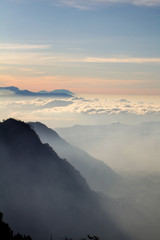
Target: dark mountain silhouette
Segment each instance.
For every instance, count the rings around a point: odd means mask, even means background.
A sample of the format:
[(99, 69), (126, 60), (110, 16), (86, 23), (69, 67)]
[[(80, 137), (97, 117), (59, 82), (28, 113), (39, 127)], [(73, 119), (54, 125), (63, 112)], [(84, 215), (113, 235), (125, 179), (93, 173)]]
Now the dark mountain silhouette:
[(7, 221), (15, 233), (20, 232), (32, 236), (34, 240), (48, 239), (52, 235), (57, 239), (65, 236), (78, 237), (85, 236), (89, 234), (100, 236), (101, 239), (124, 240), (125, 238), (119, 229), (114, 224), (108, 212), (101, 205), (100, 197), (94, 192), (90, 190), (87, 184), (78, 171), (73, 168), (66, 160), (60, 158), (48, 144), (42, 144), (37, 134), (33, 131), (29, 125), (23, 122), (12, 119), (8, 119), (0, 124), (0, 208), (5, 214)]
[(44, 91), (34, 92), (27, 90), (20, 90), (19, 88), (12, 86), (9, 87), (0, 87), (0, 94), (1, 96), (1, 92), (2, 90), (2, 94), (3, 96), (5, 90), (6, 92), (5, 96), (6, 95), (8, 91), (9, 91), (16, 95), (17, 96), (28, 96), (35, 97), (33, 96), (38, 97), (62, 97), (69, 98), (73, 96), (74, 95), (73, 93), (69, 91), (64, 89), (49, 91)]
[(109, 188), (113, 188), (113, 185), (121, 181), (121, 178), (109, 167), (103, 162), (92, 157), (84, 151), (72, 146), (63, 139), (53, 130), (49, 128), (43, 124), (39, 122), (32, 122), (30, 123), (29, 123), (39, 136), (41, 140), (43, 143), (47, 143), (57, 152), (59, 156), (63, 158), (65, 157), (82, 175), (87, 181), (89, 185), (93, 190), (97, 191), (108, 192)]

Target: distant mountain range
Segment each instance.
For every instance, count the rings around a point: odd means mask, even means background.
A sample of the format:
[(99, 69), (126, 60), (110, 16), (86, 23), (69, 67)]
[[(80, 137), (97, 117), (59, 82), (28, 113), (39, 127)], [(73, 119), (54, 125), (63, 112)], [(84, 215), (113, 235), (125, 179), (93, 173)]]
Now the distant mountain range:
[(10, 95), (10, 93), (15, 94), (17, 96), (30, 96), (35, 97), (33, 96), (42, 97), (63, 97), (68, 98), (73, 97), (74, 93), (70, 92), (69, 90), (61, 89), (51, 91), (47, 91), (43, 90), (38, 92), (34, 92), (27, 90), (20, 90), (19, 88), (12, 86), (8, 86), (10, 87), (0, 87), (0, 96), (3, 96)]
[(85, 180), (75, 168), (65, 160), (60, 158), (52, 148), (47, 144), (42, 144), (38, 136), (32, 128), (26, 123), (12, 119), (8, 119), (0, 124), (0, 209), (5, 215), (5, 219), (9, 224), (15, 233), (18, 232), (32, 236), (34, 240), (49, 239), (51, 235), (56, 239), (61, 239), (66, 236), (78, 238), (87, 234), (97, 235), (102, 239), (122, 240), (126, 239), (114, 222), (110, 214), (102, 204), (102, 200), (99, 195), (91, 191)]

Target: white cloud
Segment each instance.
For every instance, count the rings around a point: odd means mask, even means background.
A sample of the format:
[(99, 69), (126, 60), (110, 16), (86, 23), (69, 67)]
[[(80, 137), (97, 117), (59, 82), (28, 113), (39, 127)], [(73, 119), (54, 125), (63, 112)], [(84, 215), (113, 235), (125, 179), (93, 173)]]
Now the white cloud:
[(51, 45), (41, 45), (25, 44), (20, 44), (4, 43), (0, 43), (0, 50), (33, 50), (40, 49), (38, 50), (43, 49), (48, 49), (52, 47)]
[(79, 55), (74, 56), (70, 55), (57, 54), (53, 52), (47, 52), (43, 53), (39, 52), (21, 52), (17, 51), (15, 54), (15, 52), (11, 52), (3, 51), (0, 55), (0, 63), (2, 64), (21, 65), (37, 65), (52, 66), (53, 64), (62, 63), (70, 63), (81, 62), (85, 62), (85, 60), (84, 58), (80, 58)]
[(74, 97), (71, 99), (59, 99), (59, 100), (51, 98), (45, 99), (47, 98), (15, 98), (11, 96), (6, 98), (6, 97), (0, 98), (0, 103), (1, 119), (5, 119), (11, 117), (15, 117), (22, 120), (27, 121), (41, 121), (45, 123), (49, 123), (52, 127), (61, 126), (66, 126), (67, 123), (69, 126), (82, 123), (86, 125), (87, 124), (91, 124), (94, 122), (96, 125), (97, 120), (104, 124), (109, 120), (115, 121), (123, 119), (123, 120), (128, 121), (127, 119), (131, 117), (134, 121), (135, 118), (141, 120), (148, 119), (152, 119), (160, 120), (160, 96), (138, 96), (126, 95), (123, 99), (119, 96), (96, 96), (98, 99), (93, 96), (83, 95), (83, 99), (81, 96)]
[[(80, 54), (60, 54), (49, 51), (45, 52), (24, 52), (20, 51), (12, 52), (2, 51), (0, 55), (0, 62), (1, 64), (5, 64), (16, 65), (16, 64), (21, 65), (38, 65), (42, 66), (42, 65), (46, 66), (47, 65), (52, 66), (59, 63), (61, 64), (66, 63), (118, 63), (126, 63), (137, 64), (156, 63), (160, 64), (160, 58), (156, 58), (152, 57), (152, 58), (148, 57), (142, 58), (144, 57), (132, 57), (128, 56), (124, 57), (104, 57), (106, 58), (99, 57), (95, 57), (83, 56)], [(1, 50), (1, 45), (0, 48)]]
[(160, 58), (145, 58), (131, 57), (115, 58), (99, 58), (93, 57), (89, 57), (85, 59), (85, 62), (96, 63), (160, 63)]
[(154, 6), (160, 5), (160, 0), (132, 0), (130, 1), (132, 4), (139, 5)]
[(41, 106), (44, 110), (45, 109), (57, 107), (64, 107), (69, 105), (73, 103), (72, 101), (64, 100), (52, 100), (54, 101), (50, 101)]
[[(46, 100), (49, 102), (44, 102), (39, 104), (39, 109), (38, 111), (46, 112), (54, 115), (54, 113), (60, 113), (60, 114), (64, 113), (73, 114), (71, 113), (92, 114), (106, 114), (110, 115), (115, 114), (130, 114), (141, 115), (153, 113), (160, 113), (160, 106), (155, 103), (150, 104), (150, 97), (146, 98), (142, 105), (140, 102), (139, 104), (139, 100), (138, 96), (137, 98), (132, 96), (127, 99), (119, 99), (118, 100), (116, 96), (114, 97), (101, 97), (97, 102), (97, 99), (89, 98), (76, 98), (78, 99), (72, 98), (72, 99), (71, 103), (69, 100), (62, 101), (62, 106), (60, 102), (56, 107), (54, 100), (53, 102), (50, 100)], [(50, 104), (51, 104), (55, 105), (50, 108)], [(131, 104), (126, 104), (126, 103), (130, 103)]]
[(122, 3), (135, 5), (152, 6), (159, 6), (160, 4), (160, 0), (49, 0), (55, 5), (62, 6), (66, 6), (75, 8), (83, 10), (94, 8), (96, 6), (102, 6), (110, 4)]

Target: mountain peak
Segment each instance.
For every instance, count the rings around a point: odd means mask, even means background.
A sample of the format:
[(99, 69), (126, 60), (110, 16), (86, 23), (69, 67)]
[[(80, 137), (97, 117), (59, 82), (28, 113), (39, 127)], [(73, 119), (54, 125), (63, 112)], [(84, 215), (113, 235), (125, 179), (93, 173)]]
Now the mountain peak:
[(11, 131), (18, 134), (20, 132), (18, 131), (32, 132), (33, 134), (33, 131), (29, 125), (24, 122), (20, 120), (17, 120), (13, 118), (8, 118), (10, 119), (4, 120), (1, 124), (0, 122), (1, 129), (2, 127), (6, 129), (5, 130), (9, 131), (7, 132)]
[(13, 86), (8, 86), (10, 87), (5, 87), (8, 88), (10, 90), (14, 91), (18, 91), (21, 90), (17, 87)]
[(31, 158), (38, 161), (42, 161), (43, 162), (45, 158), (46, 155), (48, 159), (50, 159), (54, 158), (55, 160), (58, 159), (58, 155), (56, 154), (52, 148), (51, 148), (46, 144), (42, 144), (38, 136), (35, 132), (29, 125), (22, 121), (13, 119), (14, 118), (10, 118), (0, 123), (0, 142), (4, 144), (6, 144), (9, 149), (8, 153), (12, 155), (12, 159), (16, 161), (21, 161), (21, 163), (23, 159), (24, 162), (30, 160)]

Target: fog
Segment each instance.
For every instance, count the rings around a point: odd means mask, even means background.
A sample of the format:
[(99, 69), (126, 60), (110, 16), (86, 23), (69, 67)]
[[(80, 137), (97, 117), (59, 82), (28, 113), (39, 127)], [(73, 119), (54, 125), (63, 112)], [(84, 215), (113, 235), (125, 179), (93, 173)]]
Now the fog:
[(0, 148), (1, 152), (0, 165), (0, 191), (1, 195), (0, 204), (1, 211), (4, 213), (5, 219), (13, 230), (22, 234), (31, 235), (35, 240), (42, 239), (48, 239), (52, 235), (57, 239), (62, 239), (66, 236), (77, 238), (83, 237), (89, 234), (97, 235), (104, 239), (112, 237), (112, 239), (125, 239), (125, 235), (116, 223), (107, 209), (103, 206), (102, 201), (99, 195), (92, 191), (90, 189), (84, 178), (81, 177), (80, 173), (71, 166), (66, 160), (60, 159), (56, 153), (47, 144), (42, 144), (38, 137), (35, 133), (28, 125), (21, 122), (10, 119), (0, 124)]
[[(0, 182), (1, 196), (0, 205), (5, 219), (14, 231), (31, 236), (35, 239), (49, 239), (52, 234), (55, 239), (61, 239), (65, 236), (76, 238), (85, 237), (86, 234), (97, 235), (102, 239), (121, 239), (144, 240), (159, 240), (160, 236), (159, 224), (160, 216), (159, 206), (160, 198), (160, 165), (159, 161), (160, 151), (160, 103), (159, 98), (126, 96), (109, 96), (105, 97), (73, 96), (69, 98), (28, 97), (6, 96), (2, 95), (0, 99), (1, 120), (13, 117), (27, 122), (41, 122), (51, 128), (49, 132), (38, 129), (32, 123), (32, 127), (40, 137), (31, 134), (30, 136), (14, 127), (10, 127), (4, 135), (0, 131)], [(58, 159), (52, 162), (51, 158)], [(41, 145), (41, 141), (46, 144)]]
[[(119, 181), (117, 185), (113, 185), (113, 188), (108, 189), (105, 193), (118, 200), (117, 201), (121, 203), (127, 203), (144, 216), (144, 218), (150, 220), (150, 231), (156, 235), (150, 237), (154, 239), (159, 235), (158, 224), (160, 217), (159, 207), (160, 197), (160, 164), (159, 160), (160, 152), (159, 146), (160, 142), (160, 122), (148, 122), (132, 125), (125, 125), (117, 122), (112, 124), (97, 126), (77, 126), (70, 128), (56, 129), (67, 141), (84, 150), (96, 158), (101, 159), (120, 175), (123, 180)], [(128, 224), (130, 219), (130, 218), (125, 217), (123, 221), (118, 222), (123, 225), (123, 223)], [(137, 227), (136, 232), (138, 231), (139, 227)], [(139, 220), (136, 221), (139, 225)], [(132, 230), (134, 228), (132, 224)], [(117, 219), (119, 219), (118, 215)]]
[(96, 126), (75, 126), (72, 128), (56, 129), (58, 133), (62, 136), (69, 142), (74, 145), (86, 151), (93, 156), (104, 161), (106, 163), (112, 168), (119, 172), (123, 172), (127, 171), (132, 172), (160, 172), (160, 161), (159, 163), (160, 149), (159, 147), (160, 143), (160, 122), (151, 122), (143, 123), (136, 125), (125, 125), (117, 122), (112, 124)]
[[(106, 165), (103, 165), (102, 162), (79, 149), (72, 146), (57, 135), (58, 134), (40, 123), (30, 123), (43, 142), (48, 142), (56, 151), (61, 156), (66, 156), (68, 161), (77, 169), (79, 170), (82, 175), (87, 181), (90, 187), (94, 190), (101, 193), (104, 199), (103, 204), (109, 211), (111, 215), (121, 229), (122, 229), (134, 239), (159, 239), (160, 233), (158, 224), (160, 217), (159, 207), (160, 193), (160, 175), (157, 170), (155, 174), (151, 169), (146, 171), (139, 168), (136, 162), (136, 168), (124, 168), (118, 171), (114, 171)], [(122, 136), (125, 134), (129, 140), (129, 135), (133, 135), (138, 138), (143, 136), (148, 131), (154, 135), (159, 135), (157, 130), (159, 123), (153, 124), (152, 123), (142, 124), (139, 126), (128, 126), (115, 123), (107, 126), (77, 126), (72, 128), (56, 129), (68, 138), (68, 139), (74, 136), (74, 144), (85, 146), (83, 149), (89, 148), (91, 143), (98, 143), (93, 148), (95, 152), (99, 148), (103, 153), (101, 142), (104, 138), (107, 131), (106, 138), (111, 138), (111, 142), (114, 146), (113, 137), (117, 133)], [(122, 147), (125, 142), (120, 142)], [(116, 157), (120, 159), (120, 155)], [(141, 134), (140, 134), (139, 127), (141, 130)], [(148, 147), (148, 154), (150, 150)], [(100, 138), (100, 133), (102, 137)], [(140, 139), (138, 143), (140, 144)]]

